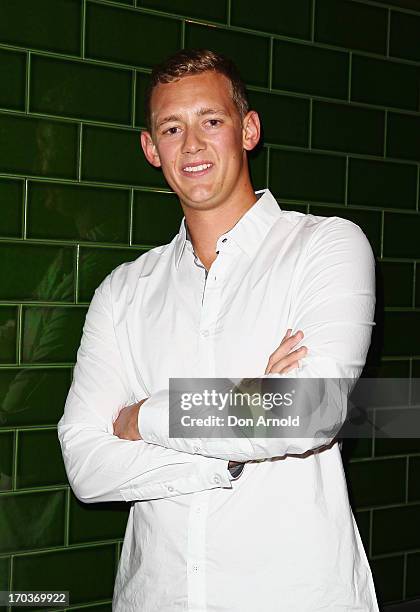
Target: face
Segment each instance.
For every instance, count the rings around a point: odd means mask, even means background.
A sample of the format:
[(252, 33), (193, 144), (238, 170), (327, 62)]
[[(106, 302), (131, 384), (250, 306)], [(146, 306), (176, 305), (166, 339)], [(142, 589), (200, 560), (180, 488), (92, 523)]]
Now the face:
[(238, 111), (232, 99), (230, 81), (222, 74), (212, 71), (208, 71), (200, 74), (184, 77), (175, 82), (157, 85), (153, 91), (151, 101), (153, 136), (147, 132), (142, 132), (141, 141), (144, 152), (149, 162), (157, 167), (161, 167), (168, 184), (178, 196), (182, 204), (197, 209), (210, 209), (226, 201), (235, 194), (248, 187), (249, 179), (246, 151), (255, 147), (259, 138), (259, 121), (256, 111), (250, 111), (242, 121)]

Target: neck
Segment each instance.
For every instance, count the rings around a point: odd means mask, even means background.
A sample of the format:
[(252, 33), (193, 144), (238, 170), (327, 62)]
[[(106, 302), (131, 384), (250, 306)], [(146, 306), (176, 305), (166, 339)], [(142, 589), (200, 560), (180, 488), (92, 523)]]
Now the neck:
[(194, 251), (204, 265), (208, 270), (217, 256), (216, 249), (217, 240), (220, 236), (232, 229), (240, 219), (255, 203), (258, 199), (250, 182), (246, 189), (241, 191), (240, 195), (235, 195), (229, 198), (214, 208), (202, 211), (184, 207), (184, 213)]

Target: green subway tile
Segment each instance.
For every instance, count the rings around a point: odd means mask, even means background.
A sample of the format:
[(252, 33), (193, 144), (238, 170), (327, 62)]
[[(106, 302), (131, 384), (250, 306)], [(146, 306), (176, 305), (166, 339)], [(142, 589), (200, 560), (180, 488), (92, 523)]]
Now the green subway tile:
[[(364, 377), (371, 378), (408, 378), (410, 371), (410, 365), (408, 360), (388, 360), (386, 361), (379, 361), (379, 363), (367, 364), (364, 370)], [(376, 274), (377, 278), (380, 278), (380, 269), (377, 265)]]
[(417, 190), (417, 167), (412, 164), (393, 163), (387, 162), (349, 158), (349, 173), (348, 198), (349, 204), (414, 209), (416, 208)]
[(384, 212), (384, 257), (420, 258), (420, 243), (419, 239), (420, 233), (420, 214), (409, 214)]
[(0, 491), (11, 490), (13, 487), (12, 479), (13, 461), (14, 436), (13, 432), (0, 432)]
[[(416, 11), (419, 11), (419, 7), (418, 0), (386, 0), (386, 4), (389, 5), (394, 6), (398, 8), (405, 8), (412, 9)], [(381, 0), (374, 0), (372, 1), (382, 3)]]
[(392, 157), (405, 159), (420, 160), (420, 117), (393, 113), (389, 113), (388, 118), (388, 126), (387, 153), (388, 157)]
[(377, 286), (381, 293), (383, 292), (383, 305), (386, 307), (412, 307), (413, 281), (413, 263), (407, 263), (387, 262), (381, 261), (377, 263), (380, 269), (376, 276)]
[(344, 457), (352, 459), (368, 458), (372, 456), (372, 438), (353, 438), (351, 439), (344, 439), (344, 442), (342, 451), (343, 461)]
[(0, 557), (0, 590), (9, 590), (9, 583), (10, 561), (10, 557)]
[(59, 546), (64, 544), (65, 491), (50, 491), (52, 492), (3, 494), (0, 498), (0, 552), (16, 552), (52, 546)]
[(315, 39), (321, 42), (348, 48), (358, 49), (383, 54), (386, 49), (387, 27), (387, 11), (381, 8), (362, 4), (348, 0), (317, 0), (315, 19)]
[(413, 110), (417, 110), (419, 99), (419, 72), (417, 67), (392, 61), (380, 60), (368, 57), (354, 55), (352, 63), (352, 77), (351, 96), (354, 101)]
[[(390, 34), (390, 55), (397, 57), (420, 61), (420, 16), (417, 16), (396, 11), (391, 11)], [(418, 0), (414, 1), (418, 8)]]
[(286, 202), (279, 201), (278, 203), (283, 211), (290, 210), (303, 213), (303, 214), (307, 214), (307, 208), (308, 208), (306, 204), (299, 204), (295, 203), (291, 204)]
[(160, 10), (187, 16), (191, 18), (207, 19), (217, 21), (226, 21), (227, 15), (227, 8), (225, 0), (213, 0), (209, 3), (200, 3), (193, 0), (137, 0), (137, 6), (140, 8), (144, 7), (156, 10)]
[(25, 106), (26, 67), (26, 54), (20, 52), (8, 51), (0, 49), (0, 82), (8, 85), (0, 88), (0, 107), (17, 110), (24, 110)]
[(267, 187), (267, 181), (266, 177), (267, 173), (267, 148), (263, 146), (261, 142), (254, 150), (248, 152), (247, 156), (252, 183), (254, 187), (254, 190), (263, 189)]
[(348, 53), (341, 52), (305, 44), (298, 44), (279, 40), (275, 40), (273, 54), (273, 87), (279, 89), (336, 98), (347, 98), (348, 88), (348, 81), (349, 59)]
[(72, 240), (93, 242), (127, 243), (128, 239), (129, 209), (129, 202), (130, 194), (128, 190), (94, 187), (77, 184), (63, 184), (29, 181), (28, 186), (27, 236), (31, 238)]
[(375, 456), (378, 457), (382, 456), (403, 455), (420, 452), (420, 438), (393, 438), (389, 439), (385, 438), (378, 438), (375, 442)]
[(111, 539), (123, 539), (128, 517), (129, 509), (128, 504), (115, 502), (105, 504), (83, 504), (72, 494), (70, 501), (69, 534), (69, 543), (72, 544)]
[(21, 243), (12, 243), (0, 242), (0, 276), (3, 280), (0, 294), (2, 299), (11, 300), (32, 300), (72, 302), (74, 295), (74, 255), (72, 247), (59, 247), (48, 245), (37, 245)]
[[(111, 600), (108, 604), (90, 605), (89, 608), (89, 612), (91, 611), (96, 612), (113, 612), (112, 609), (112, 602)], [(86, 612), (86, 607), (84, 606), (80, 606), (82, 607), (71, 607), (71, 612), (77, 611), (81, 611)], [(122, 0), (118, 0), (116, 1), (120, 1)]]
[(369, 240), (373, 251), (375, 255), (379, 256), (380, 252), (381, 226), (381, 212), (354, 209), (347, 207), (340, 207), (320, 206), (310, 205), (310, 213), (315, 215), (326, 216), (335, 216), (347, 219), (357, 224), (364, 232)]
[(415, 553), (413, 554), (407, 554), (407, 563), (406, 586), (406, 597), (420, 597), (420, 584), (419, 580), (420, 572), (420, 553)]
[(418, 528), (420, 521), (420, 504), (383, 509), (373, 510), (372, 555), (394, 553), (412, 550), (420, 548), (420, 531)]
[(2, 0), (2, 18), (0, 22), (0, 41), (9, 44), (72, 54), (80, 54), (80, 40), (81, 4), (79, 0), (37, 0), (35, 4), (30, 0)]
[(133, 219), (133, 241), (135, 244), (158, 245), (169, 243), (178, 232), (183, 215), (182, 207), (176, 194), (171, 193), (147, 192), (135, 191), (134, 196)]
[(370, 563), (376, 591), (379, 601), (383, 603), (400, 600), (403, 596), (404, 568), (404, 555), (380, 559), (373, 559)]
[[(262, 125), (262, 133), (264, 142), (305, 147), (308, 143), (309, 101), (300, 98), (250, 91), (249, 96), (250, 107), (258, 112)], [(287, 121), (279, 121), (278, 116), (283, 117), (287, 117)]]
[(291, 2), (272, 2), (268, 0), (259, 5), (257, 10), (254, 0), (232, 0), (231, 9), (231, 25), (238, 26), (258, 30), (266, 31), (272, 34), (281, 34), (293, 37), (306, 39), (310, 38), (311, 16), (311, 0), (294, 0)]
[(416, 271), (416, 281), (415, 288), (416, 286), (415, 295), (415, 306), (418, 307), (420, 306), (420, 264), (417, 264)]
[(352, 462), (348, 465), (349, 485), (352, 499), (356, 507), (396, 503), (402, 503), (405, 499), (405, 481), (406, 459), (378, 459), (375, 460)]
[(112, 598), (113, 589), (115, 578), (116, 550), (115, 545), (102, 545), (104, 546), (87, 547), (61, 550), (29, 555), (22, 555), (15, 557), (13, 569), (13, 590), (38, 590), (69, 591), (72, 604), (92, 602)]
[(95, 290), (106, 276), (119, 265), (122, 263), (134, 260), (141, 255), (142, 251), (134, 249), (87, 248), (83, 247), (80, 249), (79, 264), (79, 277), (78, 298), (79, 302), (90, 302)]
[(86, 307), (75, 307), (67, 306), (47, 307), (25, 306), (23, 314), (22, 363), (75, 363), (77, 349), (79, 345), (86, 313)]
[(16, 360), (16, 339), (17, 317), (17, 307), (5, 306), (0, 306), (0, 363), (14, 363)]
[(419, 353), (420, 339), (420, 311), (388, 311), (384, 313), (384, 333), (383, 356), (405, 356), (416, 355)]
[(146, 89), (150, 81), (150, 75), (145, 73), (137, 72), (136, 77), (136, 97), (135, 120), (135, 124), (138, 126), (146, 127), (145, 112), (145, 99)]
[(32, 430), (19, 432), (18, 443), (17, 478), (17, 488), (23, 488), (66, 484), (68, 483), (59, 442), (56, 428), (49, 430)]
[(207, 48), (225, 55), (234, 61), (242, 78), (247, 84), (265, 87), (268, 83), (269, 38), (265, 37), (260, 37), (240, 32), (186, 22), (185, 47)]
[(321, 102), (313, 102), (312, 131), (312, 147), (315, 148), (365, 154), (382, 155), (384, 143), (384, 112), (382, 111), (353, 106), (345, 104), (340, 105)]
[(45, 176), (59, 176), (65, 178), (76, 178), (77, 141), (77, 126), (69, 123), (9, 115), (0, 115), (0, 172), (22, 173)]
[(360, 536), (362, 541), (367, 554), (369, 550), (370, 519), (370, 511), (355, 511), (354, 514)]
[(271, 150), (270, 157), (270, 189), (281, 198), (314, 201), (339, 202), (344, 200), (345, 176), (345, 159), (341, 157), (322, 154), (277, 150)]
[(0, 236), (5, 237), (21, 237), (23, 188), (23, 181), (17, 180), (0, 178)]
[(180, 32), (181, 22), (176, 20), (144, 14), (137, 10), (88, 3), (86, 13), (86, 57), (145, 67), (150, 67), (163, 60), (167, 56), (178, 50), (180, 42)]
[(420, 501), (420, 476), (419, 478), (420, 470), (420, 457), (419, 456), (415, 457), (409, 457), (409, 470), (408, 493), (408, 501), (412, 502), (416, 501)]
[(109, 182), (120, 184), (149, 186), (154, 187), (167, 187), (162, 171), (150, 165), (147, 161), (141, 148), (138, 130), (128, 130), (113, 128), (106, 128), (91, 126), (86, 126), (83, 131), (84, 139), (84, 147), (82, 159), (82, 177), (86, 180)]
[(30, 110), (34, 112), (117, 123), (131, 123), (131, 89), (132, 71), (124, 69), (115, 69), (79, 61), (70, 61), (42, 56), (33, 56), (31, 62), (31, 77)]
[(1, 368), (0, 373), (0, 426), (9, 427), (33, 425), (56, 425), (63, 413), (64, 406), (71, 382), (71, 368)]

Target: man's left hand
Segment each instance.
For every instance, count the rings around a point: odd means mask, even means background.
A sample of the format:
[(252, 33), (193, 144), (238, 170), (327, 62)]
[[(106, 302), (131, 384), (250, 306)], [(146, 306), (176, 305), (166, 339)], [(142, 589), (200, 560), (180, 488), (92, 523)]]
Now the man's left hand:
[(142, 440), (138, 427), (138, 416), (140, 408), (143, 403), (147, 398), (146, 398), (137, 403), (124, 407), (120, 411), (117, 418), (113, 423), (113, 432), (118, 438), (129, 440)]

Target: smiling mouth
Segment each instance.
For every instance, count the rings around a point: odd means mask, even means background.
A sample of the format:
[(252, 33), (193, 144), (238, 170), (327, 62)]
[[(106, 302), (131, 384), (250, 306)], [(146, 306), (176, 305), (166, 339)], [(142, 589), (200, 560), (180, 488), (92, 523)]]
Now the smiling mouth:
[(202, 176), (208, 173), (212, 169), (213, 165), (211, 162), (201, 162), (203, 163), (188, 165), (184, 166), (181, 170), (183, 176), (194, 177)]

